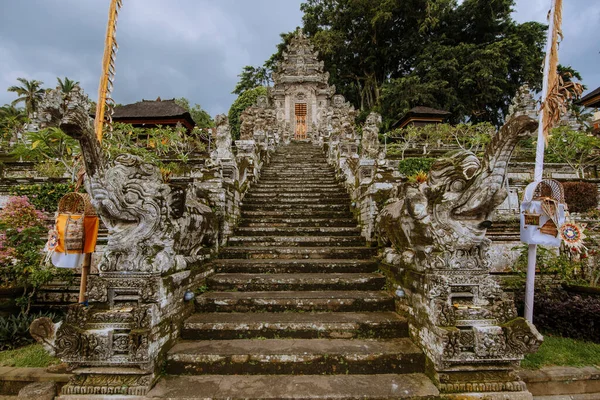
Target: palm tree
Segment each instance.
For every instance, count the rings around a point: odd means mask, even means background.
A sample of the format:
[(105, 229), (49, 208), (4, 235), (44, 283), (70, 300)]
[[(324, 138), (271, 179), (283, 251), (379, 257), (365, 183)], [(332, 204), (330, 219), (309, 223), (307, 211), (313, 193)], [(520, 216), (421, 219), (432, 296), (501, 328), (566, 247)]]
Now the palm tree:
[(79, 82), (71, 80), (67, 77), (64, 78), (64, 82), (61, 78), (57, 77), (57, 79), (59, 86), (58, 86), (64, 94), (68, 95), (72, 92), (75, 87), (79, 86)]
[(27, 117), (23, 109), (17, 108), (11, 105), (5, 105), (0, 108), (0, 140), (17, 140), (18, 134), (23, 132)]
[(37, 111), (37, 106), (46, 90), (41, 88), (43, 81), (33, 80), (28, 80), (24, 78), (17, 78), (18, 81), (22, 83), (22, 86), (12, 86), (7, 89), (7, 91), (16, 93), (19, 97), (11, 103), (13, 106), (24, 101), (27, 114), (31, 119), (33, 113)]

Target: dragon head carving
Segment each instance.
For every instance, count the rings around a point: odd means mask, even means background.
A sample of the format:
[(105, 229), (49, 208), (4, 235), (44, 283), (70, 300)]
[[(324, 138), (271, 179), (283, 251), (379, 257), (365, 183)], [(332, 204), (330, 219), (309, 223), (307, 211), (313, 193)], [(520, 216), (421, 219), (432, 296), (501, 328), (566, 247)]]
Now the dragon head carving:
[(487, 148), (482, 160), (470, 151), (461, 150), (448, 153), (433, 164), (427, 182), (417, 186), (408, 182), (399, 188), (398, 198), (394, 200), (383, 209), (379, 218), (379, 230), (381, 237), (390, 241), (401, 251), (413, 251), (422, 258), (436, 252), (469, 251), (484, 241), (486, 230), (491, 224), (489, 218), (494, 209), (503, 202), (507, 194), (505, 187), (506, 171), (512, 152), (518, 141), (536, 128), (536, 122), (527, 116), (521, 116), (511, 120), (496, 134)]

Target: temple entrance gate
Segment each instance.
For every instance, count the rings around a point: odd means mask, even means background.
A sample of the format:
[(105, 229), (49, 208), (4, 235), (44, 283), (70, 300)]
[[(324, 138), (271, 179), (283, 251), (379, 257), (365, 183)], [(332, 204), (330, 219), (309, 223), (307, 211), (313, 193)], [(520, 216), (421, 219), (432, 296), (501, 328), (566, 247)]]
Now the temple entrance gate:
[(295, 116), (296, 120), (295, 137), (296, 140), (307, 139), (307, 126), (306, 122), (307, 114), (307, 103), (295, 103)]

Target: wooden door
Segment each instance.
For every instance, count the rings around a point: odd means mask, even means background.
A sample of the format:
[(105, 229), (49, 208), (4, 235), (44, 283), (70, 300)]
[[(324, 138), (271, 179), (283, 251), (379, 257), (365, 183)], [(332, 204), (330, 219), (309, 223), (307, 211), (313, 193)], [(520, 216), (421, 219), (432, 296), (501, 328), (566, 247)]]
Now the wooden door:
[(295, 106), (296, 128), (295, 131), (295, 139), (307, 139), (307, 103), (297, 103)]

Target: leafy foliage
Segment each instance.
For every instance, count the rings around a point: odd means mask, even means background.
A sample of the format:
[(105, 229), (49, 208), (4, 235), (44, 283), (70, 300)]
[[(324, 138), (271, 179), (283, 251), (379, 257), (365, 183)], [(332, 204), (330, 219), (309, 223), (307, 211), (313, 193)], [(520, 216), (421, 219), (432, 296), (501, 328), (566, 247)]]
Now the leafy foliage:
[(421, 105), (444, 109), (452, 112), (452, 122), (468, 120), (472, 122), (488, 121), (496, 125), (500, 124), (517, 89), (525, 82), (539, 88), (541, 81), (540, 66), (542, 62), (545, 25), (533, 22), (518, 24), (511, 17), (514, 0), (496, 0), (492, 1), (466, 0), (460, 3), (450, 0), (308, 0), (302, 5), (304, 28), (319, 52), (331, 77), (331, 81), (348, 100), (361, 109), (377, 109), (384, 115), (384, 126), (388, 126), (412, 107)]
[(183, 97), (174, 100), (179, 105), (184, 108), (189, 112), (197, 127), (202, 129), (214, 127), (214, 122), (212, 118), (208, 112), (203, 109), (199, 104), (196, 104), (192, 107), (187, 99)]
[(0, 351), (10, 350), (35, 342), (29, 333), (29, 328), (31, 324), (35, 319), (43, 317), (50, 318), (54, 322), (58, 322), (60, 319), (58, 315), (54, 313), (47, 313), (41, 312), (39, 313), (28, 313), (30, 314), (20, 313), (17, 315), (11, 315), (7, 317), (0, 317)]
[(18, 134), (23, 133), (23, 127), (27, 119), (27, 115), (23, 109), (17, 108), (11, 105), (5, 105), (0, 108), (0, 150), (8, 149), (10, 141), (16, 141)]
[(428, 154), (430, 148), (446, 146), (452, 148), (458, 148), (475, 152), (481, 151), (496, 133), (495, 127), (489, 123), (485, 122), (476, 124), (460, 124), (456, 125), (444, 124), (433, 124), (417, 127), (412, 125), (405, 128), (392, 131), (386, 134), (388, 142), (388, 156), (400, 156), (403, 160), (405, 151), (412, 147), (420, 146), (424, 155)]
[(600, 164), (600, 138), (587, 133), (583, 131), (575, 131), (566, 126), (562, 126), (552, 130), (548, 142), (546, 162), (552, 162), (567, 163), (579, 177), (583, 179), (585, 168)]
[(79, 143), (59, 129), (60, 128), (52, 127), (35, 132), (30, 132), (26, 133), (26, 141), (15, 146), (11, 154), (20, 159), (32, 161), (44, 161), (51, 164), (60, 165), (65, 169), (74, 180), (76, 174), (79, 167), (79, 160), (80, 152)]
[(407, 176), (412, 176), (417, 174), (420, 172), (427, 173), (430, 171), (431, 167), (436, 160), (435, 158), (409, 158), (400, 161), (398, 171)]
[(243, 111), (247, 108), (255, 104), (258, 97), (267, 94), (267, 88), (261, 86), (244, 91), (234, 102), (230, 108), (228, 115), (232, 138), (235, 140), (239, 139), (240, 131), (240, 123), (241, 125), (240, 117)]
[(42, 81), (34, 80), (28, 80), (24, 78), (16, 78), (23, 86), (11, 86), (6, 90), (10, 92), (16, 93), (19, 97), (11, 103), (14, 106), (20, 103), (24, 103), (27, 115), (31, 116), (37, 110), (39, 102), (40, 102), (45, 91), (42, 87), (43, 83)]
[(563, 186), (565, 194), (565, 200), (571, 212), (586, 212), (597, 208), (598, 204), (598, 189), (596, 184), (587, 182), (564, 182)]
[(72, 276), (72, 270), (60, 270), (46, 265), (42, 262), (43, 256), (41, 251), (44, 245), (48, 228), (44, 221), (44, 215), (31, 204), (26, 196), (10, 197), (4, 208), (0, 212), (0, 287), (24, 287), (23, 295), (16, 301), (22, 308), (23, 312), (27, 314), (31, 305), (31, 301), (39, 287), (55, 279), (69, 280)]
[(60, 199), (66, 194), (74, 191), (75, 187), (74, 183), (65, 184), (57, 183), (45, 183), (43, 184), (14, 186), (10, 188), (10, 194), (13, 196), (26, 196), (34, 207), (39, 210), (50, 212), (56, 211)]
[[(570, 293), (559, 288), (536, 290), (534, 313), (534, 323), (538, 329), (554, 334), (570, 338), (588, 340), (598, 342), (600, 337), (600, 296)], [(524, 292), (519, 292), (515, 297), (517, 308), (522, 311), (524, 303)]]

